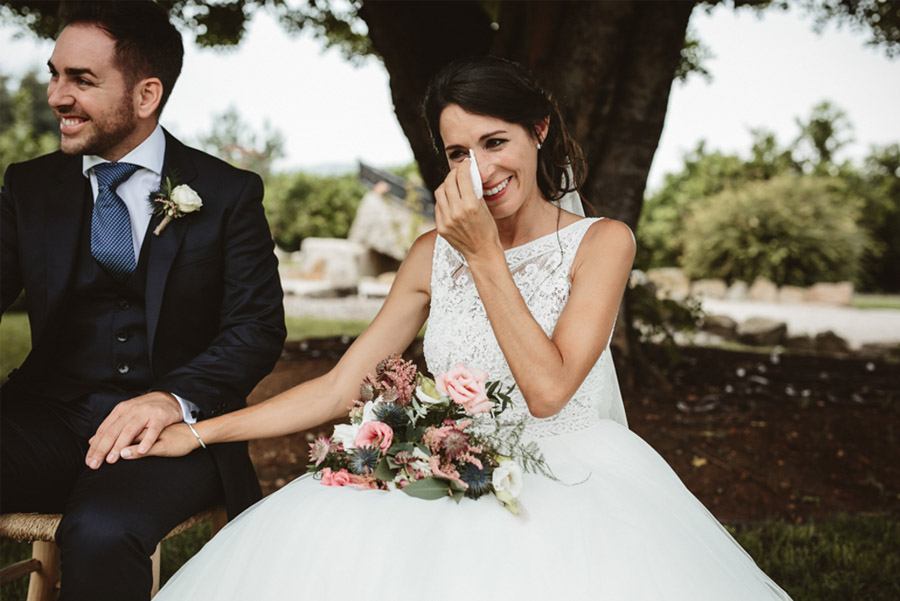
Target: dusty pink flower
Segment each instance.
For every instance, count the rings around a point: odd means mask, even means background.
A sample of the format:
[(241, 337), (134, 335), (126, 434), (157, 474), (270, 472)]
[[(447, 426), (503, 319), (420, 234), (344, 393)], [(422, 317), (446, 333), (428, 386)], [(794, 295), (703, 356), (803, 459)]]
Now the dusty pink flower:
[(448, 396), (469, 414), (474, 415), (488, 411), (493, 407), (493, 403), (488, 399), (485, 385), (488, 375), (482, 371), (459, 364), (447, 372), (438, 375), (435, 379), (435, 385), (439, 393)]
[(341, 487), (352, 484), (352, 475), (345, 469), (341, 469), (334, 473), (330, 468), (324, 468), (321, 473), (322, 473), (321, 481), (323, 485)]
[(432, 474), (435, 477), (446, 479), (456, 483), (464, 490), (468, 488), (468, 485), (461, 479), (458, 471), (452, 466), (454, 465), (448, 463), (441, 465), (438, 456), (432, 455), (429, 459), (429, 467), (431, 468)]
[[(469, 436), (460, 425), (448, 420), (448, 424), (438, 427), (431, 427), (427, 429), (423, 435), (423, 442), (428, 446), (432, 453), (437, 453), (445, 455), (449, 459), (454, 459), (470, 450), (469, 441)], [(460, 420), (468, 425), (468, 420)]]
[(395, 354), (384, 359), (377, 365), (375, 374), (367, 375), (362, 384), (361, 393), (364, 398), (370, 399), (380, 395), (386, 399), (404, 406), (409, 404), (415, 389), (415, 382), (417, 369), (414, 363), (403, 360), (400, 356)]
[(327, 456), (333, 449), (331, 438), (320, 436), (313, 442), (309, 444), (310, 449), (309, 453), (310, 459), (314, 461), (317, 467), (325, 460)]
[(377, 489), (378, 485), (374, 477), (368, 476), (349, 474), (350, 479), (349, 484), (355, 487), (365, 489)]
[(354, 442), (356, 447), (367, 447), (365, 446), (378, 447), (383, 452), (387, 452), (392, 443), (393, 437), (393, 431), (387, 424), (377, 421), (371, 421), (363, 424), (358, 432)]

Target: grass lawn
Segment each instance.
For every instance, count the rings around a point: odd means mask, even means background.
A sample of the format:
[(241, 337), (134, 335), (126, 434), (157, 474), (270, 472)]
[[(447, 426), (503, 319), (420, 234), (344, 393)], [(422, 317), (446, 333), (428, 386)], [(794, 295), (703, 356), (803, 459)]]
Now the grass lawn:
[[(764, 570), (790, 594), (795, 601), (892, 601), (900, 597), (900, 518), (886, 515), (840, 515), (803, 525), (795, 525), (777, 521), (745, 525), (729, 528), (739, 541)], [(209, 525), (201, 525), (163, 544), (161, 579), (166, 580), (209, 539)], [(0, 562), (4, 565), (27, 556), (28, 546), (4, 541), (0, 545)], [(27, 579), (0, 587), (0, 599), (7, 601), (24, 601)]]
[(853, 296), (852, 305), (854, 308), (867, 309), (895, 309), (900, 310), (900, 295), (876, 294), (857, 294)]

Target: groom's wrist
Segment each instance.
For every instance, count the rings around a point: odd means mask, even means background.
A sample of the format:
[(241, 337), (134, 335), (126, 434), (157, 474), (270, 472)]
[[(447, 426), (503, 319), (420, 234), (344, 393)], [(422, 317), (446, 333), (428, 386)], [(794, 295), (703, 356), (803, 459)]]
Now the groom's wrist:
[(156, 390), (150, 393), (162, 400), (163, 399), (167, 401), (172, 410), (172, 423), (175, 423), (179, 421), (183, 421), (183, 413), (182, 406), (177, 397), (177, 396), (169, 392)]

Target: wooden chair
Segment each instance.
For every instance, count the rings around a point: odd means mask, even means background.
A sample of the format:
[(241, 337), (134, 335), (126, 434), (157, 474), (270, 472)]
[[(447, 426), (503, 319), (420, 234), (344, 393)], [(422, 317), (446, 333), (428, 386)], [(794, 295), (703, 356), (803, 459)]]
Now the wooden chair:
[[(54, 539), (56, 530), (62, 518), (61, 514), (12, 513), (0, 515), (0, 537), (11, 539), (20, 542), (32, 542), (32, 557), (8, 566), (0, 570), (0, 583), (5, 583), (30, 574), (27, 601), (52, 601), (56, 599), (60, 580), (59, 565), (59, 550)], [(214, 508), (198, 514), (184, 521), (167, 534), (164, 540), (181, 533), (206, 519), (211, 520), (213, 535), (222, 528), (226, 521), (225, 511), (221, 508)], [(161, 547), (160, 543), (151, 556), (153, 580), (151, 597), (159, 591)]]

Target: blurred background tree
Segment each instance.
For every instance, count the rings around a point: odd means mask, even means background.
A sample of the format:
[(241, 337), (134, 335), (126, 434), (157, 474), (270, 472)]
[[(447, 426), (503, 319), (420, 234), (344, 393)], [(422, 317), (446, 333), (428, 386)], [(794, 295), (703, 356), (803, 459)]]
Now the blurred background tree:
[[(753, 129), (753, 141), (747, 156), (708, 150), (702, 141), (685, 157), (682, 170), (666, 175), (662, 188), (647, 197), (638, 230), (638, 266), (643, 269), (683, 265), (692, 277), (753, 280), (757, 276), (771, 277), (776, 283), (802, 285), (820, 281), (852, 280), (864, 291), (893, 292), (900, 290), (900, 146), (873, 147), (860, 166), (840, 158), (840, 150), (852, 137), (853, 128), (844, 111), (828, 102), (820, 102), (805, 119), (797, 119), (798, 135), (790, 145), (782, 145), (770, 131)], [(824, 258), (838, 248), (845, 254)], [(761, 185), (775, 178), (781, 180), (779, 184)], [(797, 267), (811, 270), (805, 275), (798, 274)], [(782, 218), (792, 218), (792, 224), (779, 223)], [(795, 182), (796, 190), (784, 182)], [(714, 223), (721, 231), (711, 231)], [(711, 256), (699, 256), (707, 250)]]
[(58, 124), (46, 101), (46, 83), (42, 82), (36, 72), (29, 72), (17, 82), (11, 81), (9, 77), (0, 72), (0, 124), (4, 124), (0, 130), (0, 179), (5, 173), (6, 167), (11, 163), (29, 159), (55, 150), (58, 146)]
[(298, 250), (305, 237), (323, 237), (346, 238), (360, 202), (366, 190), (355, 174), (335, 176), (324, 176), (295, 172), (276, 175), (268, 181), (264, 204), (271, 229), (276, 242), (280, 248), (290, 251)]
[(200, 137), (198, 146), (235, 166), (258, 173), (265, 181), (273, 173), (273, 163), (284, 156), (284, 140), (282, 134), (271, 126), (267, 121), (264, 125), (261, 132), (257, 133), (251, 125), (243, 121), (236, 107), (231, 107), (221, 114), (214, 115), (212, 119), (213, 125), (211, 131)]
[[(308, 30), (350, 58), (372, 54), (380, 57), (388, 71), (396, 115), (414, 153), (425, 184), (434, 189), (440, 182), (445, 165), (434, 153), (419, 116), (418, 106), (430, 77), (450, 61), (465, 56), (490, 53), (514, 59), (530, 67), (555, 96), (590, 161), (584, 193), (604, 213), (637, 227), (648, 173), (664, 122), (672, 82), (693, 73), (705, 73), (702, 63), (708, 52), (688, 31), (688, 21), (695, 6), (709, 10), (721, 0), (670, 2), (503, 2), (492, 0), (409, 2), (350, 0), (338, 3), (315, 0), (294, 4), (281, 0), (235, 0), (211, 5), (199, 0), (161, 0), (174, 19), (203, 46), (238, 45), (255, 10), (270, 10), (289, 31)], [(830, 22), (866, 30), (871, 42), (893, 57), (900, 51), (900, 8), (893, 2), (846, 0), (806, 1), (800, 4), (819, 28)], [(54, 37), (70, 0), (3, 0), (11, 16), (42, 37)], [(786, 9), (787, 3), (768, 0), (731, 0), (733, 8)]]

